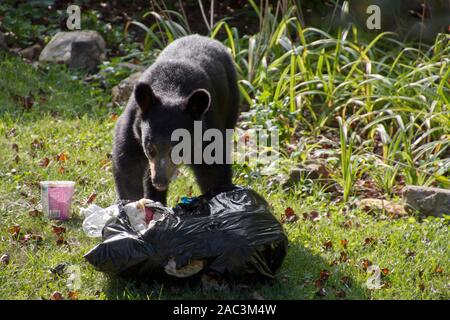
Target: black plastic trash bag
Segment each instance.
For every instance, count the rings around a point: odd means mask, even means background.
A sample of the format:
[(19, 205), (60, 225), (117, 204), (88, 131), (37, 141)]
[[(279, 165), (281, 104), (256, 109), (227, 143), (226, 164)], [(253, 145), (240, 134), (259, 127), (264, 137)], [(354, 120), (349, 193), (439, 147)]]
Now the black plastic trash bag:
[(196, 274), (212, 273), (228, 280), (255, 280), (274, 279), (275, 272), (281, 265), (287, 253), (288, 240), (282, 226), (272, 213), (266, 201), (254, 191), (240, 187), (232, 186), (195, 198), (188, 204), (179, 204), (161, 220), (142, 234), (133, 229), (126, 214), (122, 210), (117, 219), (104, 226), (102, 234), (103, 241), (84, 256), (97, 270), (113, 275), (140, 280), (150, 279), (177, 278), (167, 270), (171, 263), (176, 270), (188, 266), (193, 261), (201, 262), (201, 269)]

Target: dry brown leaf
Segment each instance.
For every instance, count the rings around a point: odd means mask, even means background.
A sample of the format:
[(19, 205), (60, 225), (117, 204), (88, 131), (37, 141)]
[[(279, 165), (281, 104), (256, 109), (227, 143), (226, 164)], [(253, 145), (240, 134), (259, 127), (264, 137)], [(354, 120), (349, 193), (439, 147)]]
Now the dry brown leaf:
[(66, 153), (65, 152), (61, 152), (61, 153), (55, 156), (55, 160), (59, 162), (66, 162), (68, 159), (68, 157)]
[(329, 277), (332, 274), (327, 270), (323, 270), (319, 272), (321, 273), (320, 274), (319, 279), (322, 281), (326, 281)]
[(338, 260), (342, 263), (346, 262), (348, 259), (348, 254), (345, 252), (343, 250), (340, 254), (340, 259)]
[(298, 220), (298, 216), (296, 215), (294, 210), (290, 207), (287, 207), (285, 210), (284, 214), (281, 217), (281, 223), (292, 223)]
[(9, 233), (10, 231), (11, 236), (15, 237), (19, 235), (21, 228), (19, 225), (14, 225), (16, 226), (13, 226), (9, 228)]
[(85, 205), (87, 205), (92, 204), (95, 200), (97, 196), (97, 193), (96, 192), (92, 192), (89, 196), (85, 203)]
[(350, 279), (348, 276), (345, 276), (341, 277), (341, 282), (344, 286), (349, 287), (351, 286)]
[(374, 244), (377, 242), (377, 239), (373, 237), (369, 237), (364, 240), (364, 245), (367, 246)]
[(61, 293), (57, 291), (56, 291), (52, 293), (50, 300), (63, 300), (63, 297)]
[(36, 139), (34, 139), (31, 143), (30, 145), (32, 149), (43, 149), (44, 147), (44, 141)]
[(68, 298), (71, 300), (78, 300), (78, 293), (75, 291), (70, 291), (68, 294)]
[(372, 262), (371, 261), (367, 259), (363, 259), (361, 263), (361, 266), (365, 272), (368, 268), (368, 267), (372, 265)]
[(5, 266), (9, 264), (10, 262), (10, 257), (8, 253), (3, 254), (0, 258), (0, 264)]
[(337, 290), (336, 290), (335, 294), (337, 298), (343, 299), (346, 298), (346, 294), (344, 290), (339, 289)]
[(59, 235), (60, 235), (66, 232), (66, 228), (62, 226), (52, 225), (52, 230), (54, 234)]
[(35, 209), (33, 210), (32, 210), (28, 212), (29, 216), (34, 217), (39, 217), (43, 215), (43, 212), (36, 209)]
[(444, 270), (443, 269), (442, 267), (438, 266), (437, 268), (436, 266), (435, 273), (442, 274)]
[(39, 162), (39, 166), (42, 167), (46, 168), (49, 164), (50, 163), (50, 159), (47, 157), (42, 158)]
[(330, 240), (326, 240), (323, 244), (323, 245), (326, 251), (327, 250), (331, 250), (333, 246), (332, 241)]

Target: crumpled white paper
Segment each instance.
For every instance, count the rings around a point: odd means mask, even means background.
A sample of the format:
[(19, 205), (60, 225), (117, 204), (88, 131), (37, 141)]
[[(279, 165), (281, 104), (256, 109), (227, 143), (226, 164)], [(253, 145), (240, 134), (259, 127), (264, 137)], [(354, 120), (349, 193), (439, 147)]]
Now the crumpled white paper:
[[(123, 208), (129, 219), (130, 223), (134, 229), (143, 234), (148, 228), (154, 225), (153, 221), (159, 220), (163, 218), (165, 213), (171, 212), (169, 208), (163, 207), (161, 203), (153, 201), (149, 199), (142, 199), (138, 201), (126, 204)], [(89, 207), (80, 209), (81, 214), (85, 217), (82, 227), (84, 232), (90, 237), (101, 237), (104, 226), (109, 222), (118, 217), (119, 213), (119, 209), (118, 205), (113, 205), (106, 208), (102, 208), (92, 203)], [(149, 221), (149, 217), (147, 215), (149, 209), (152, 214), (151, 221)]]

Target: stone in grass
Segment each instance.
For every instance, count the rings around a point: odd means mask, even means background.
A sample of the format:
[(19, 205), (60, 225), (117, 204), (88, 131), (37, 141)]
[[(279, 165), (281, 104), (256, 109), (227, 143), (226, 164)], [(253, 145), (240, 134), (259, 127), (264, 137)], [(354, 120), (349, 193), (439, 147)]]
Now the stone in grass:
[(362, 210), (366, 212), (376, 212), (385, 213), (392, 218), (396, 218), (401, 217), (407, 215), (407, 213), (402, 204), (382, 199), (370, 198), (364, 198), (366, 199), (356, 200), (355, 205)]
[(309, 163), (304, 165), (300, 165), (297, 167), (290, 170), (289, 176), (285, 178), (282, 182), (282, 187), (289, 187), (299, 182), (304, 178), (314, 180), (329, 179), (330, 173), (324, 164), (320, 163)]
[(21, 56), (26, 59), (32, 61), (36, 59), (34, 58), (37, 58), (42, 50), (42, 48), (40, 44), (35, 44), (31, 46), (26, 48), (19, 51), (20, 56)]
[(431, 216), (442, 217), (443, 214), (450, 214), (450, 190), (438, 188), (415, 186), (410, 185), (405, 187), (403, 192), (403, 196), (405, 201), (405, 207), (408, 209), (416, 210), (423, 214), (427, 216)]
[(142, 72), (136, 72), (120, 82), (118, 85), (112, 88), (112, 102), (119, 103), (127, 102), (130, 96), (133, 91), (135, 85), (138, 81), (140, 77), (142, 74)]
[(98, 32), (94, 31), (74, 31), (72, 32), (58, 32), (45, 47), (42, 51), (39, 58), (39, 62), (62, 63), (68, 64), (70, 68), (75, 69), (82, 70), (86, 72), (93, 72), (105, 57), (105, 52), (106, 46), (104, 40)]
[(121, 62), (120, 64), (119, 62), (117, 66), (122, 68), (126, 68), (133, 72), (144, 71), (145, 69), (145, 67), (144, 66), (131, 63), (127, 62)]

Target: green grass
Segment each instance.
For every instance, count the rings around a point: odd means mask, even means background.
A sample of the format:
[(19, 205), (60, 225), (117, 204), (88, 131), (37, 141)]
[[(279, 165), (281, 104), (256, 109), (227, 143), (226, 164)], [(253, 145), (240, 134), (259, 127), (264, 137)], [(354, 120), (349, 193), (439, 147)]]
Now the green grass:
[[(420, 219), (414, 216), (394, 220), (380, 214), (374, 216), (348, 207), (342, 202), (337, 202), (316, 183), (299, 183), (286, 192), (277, 187), (269, 187), (270, 177), (260, 177), (250, 168), (235, 167), (235, 182), (258, 190), (272, 205), (278, 218), (287, 207), (292, 207), (300, 218), (297, 222), (285, 225), (290, 244), (287, 258), (279, 271), (274, 285), (231, 286), (221, 291), (202, 292), (200, 285), (176, 287), (155, 283), (133, 284), (110, 278), (96, 271), (83, 259), (83, 255), (100, 240), (86, 237), (81, 229), (79, 210), (93, 190), (98, 193), (96, 204), (106, 207), (115, 201), (114, 184), (108, 160), (111, 147), (114, 119), (110, 116), (121, 111), (107, 107), (108, 93), (93, 89), (70, 77), (64, 68), (56, 66), (47, 71), (37, 70), (17, 60), (0, 60), (0, 161), (0, 255), (7, 253), (12, 257), (9, 265), (0, 266), (0, 299), (48, 299), (53, 291), (60, 291), (67, 298), (66, 278), (53, 275), (49, 269), (62, 262), (68, 262), (81, 267), (82, 285), (78, 293), (80, 299), (118, 299), (239, 298), (251, 298), (255, 290), (266, 299), (318, 299), (316, 281), (324, 269), (331, 273), (324, 285), (326, 299), (344, 298), (351, 299), (450, 299), (449, 279), (450, 259), (448, 223), (443, 219)], [(57, 245), (51, 226), (58, 223), (49, 221), (44, 217), (30, 217), (29, 212), (37, 207), (40, 201), (39, 180), (73, 180), (77, 182), (73, 205), (73, 218), (62, 225), (68, 228), (64, 236), (69, 245)], [(390, 272), (381, 278), (383, 289), (367, 290), (366, 283), (369, 276), (361, 267), (364, 259)], [(179, 197), (188, 194), (195, 183), (188, 171), (183, 172), (170, 189), (169, 204), (174, 205)], [(22, 245), (10, 235), (9, 228), (18, 224), (24, 233), (40, 234), (44, 239), (39, 243), (32, 241)], [(24, 110), (19, 98), (31, 94), (35, 102), (30, 110)], [(320, 220), (302, 219), (303, 214), (318, 211)], [(66, 162), (58, 162), (54, 157), (63, 152), (69, 157)], [(50, 161), (48, 168), (41, 167), (38, 162), (46, 156)], [(349, 240), (346, 249), (340, 240)], [(327, 251), (325, 242), (333, 244)], [(194, 195), (199, 191), (194, 187)], [(373, 239), (374, 243), (365, 245)]]

